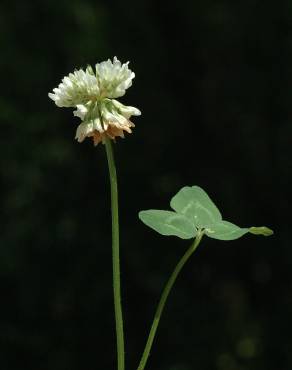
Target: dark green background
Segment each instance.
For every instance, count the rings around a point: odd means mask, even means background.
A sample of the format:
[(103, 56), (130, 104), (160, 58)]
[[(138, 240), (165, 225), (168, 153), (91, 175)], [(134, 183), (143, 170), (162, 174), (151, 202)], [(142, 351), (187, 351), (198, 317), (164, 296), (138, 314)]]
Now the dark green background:
[(1, 227), (0, 244), (0, 366), (1, 370), (96, 370), (115, 369), (115, 349), (111, 273), (111, 245), (108, 177), (103, 145), (93, 148), (91, 141), (79, 144), (73, 139), (78, 122), (71, 109), (58, 109), (46, 94), (60, 83), (62, 77), (77, 68), (116, 56), (123, 62), (130, 60), (130, 68), (137, 74), (133, 84), (121, 102), (141, 108), (142, 116), (134, 118), (135, 132), (115, 144), (121, 197), (120, 206), (123, 304), (125, 317), (127, 370), (136, 369), (160, 292), (173, 267), (190, 242), (155, 234), (137, 219), (138, 210), (152, 208), (168, 208), (169, 200), (182, 186), (195, 184), (204, 188), (215, 201), (225, 218), (242, 226), (267, 225), (275, 229), (275, 235), (269, 238), (246, 236), (234, 242), (220, 242), (206, 238), (185, 269), (169, 299), (148, 365), (153, 370), (290, 370), (292, 366), (292, 308), (291, 243), (288, 234), (290, 219), (288, 211), (291, 174), (292, 26), (292, 4), (290, 0), (274, 1), (199, 0), (175, 2), (138, 0), (112, 1), (75, 0), (19, 1), (2, 0), (0, 7), (1, 84), (0, 105)]

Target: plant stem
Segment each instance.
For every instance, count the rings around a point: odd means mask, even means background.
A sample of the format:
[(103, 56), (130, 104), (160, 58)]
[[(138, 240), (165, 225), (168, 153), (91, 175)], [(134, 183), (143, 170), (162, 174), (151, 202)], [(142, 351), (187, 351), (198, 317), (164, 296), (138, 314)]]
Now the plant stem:
[(163, 310), (169, 294), (180, 272), (190, 257), (198, 246), (203, 236), (203, 232), (199, 231), (194, 241), (182, 257), (176, 266), (171, 275), (163, 291), (155, 313), (154, 318), (149, 334), (143, 354), (139, 365), (137, 370), (144, 370), (146, 363), (148, 359), (153, 342), (157, 329)]
[(113, 285), (114, 301), (115, 319), (116, 327), (117, 349), (118, 370), (124, 370), (125, 366), (123, 322), (121, 302), (120, 273), (119, 246), (119, 228), (118, 205), (118, 193), (116, 169), (115, 165), (112, 145), (110, 139), (106, 139), (105, 144), (109, 171), (111, 190), (111, 204), (112, 226), (112, 252), (113, 274)]

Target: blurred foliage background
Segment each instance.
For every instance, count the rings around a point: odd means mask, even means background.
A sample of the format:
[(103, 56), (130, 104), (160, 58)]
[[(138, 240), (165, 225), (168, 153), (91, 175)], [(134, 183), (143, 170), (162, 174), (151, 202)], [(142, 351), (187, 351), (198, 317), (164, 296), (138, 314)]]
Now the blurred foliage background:
[(288, 211), (291, 174), (292, 26), (292, 4), (290, 0), (277, 2), (214, 0), (174, 2), (142, 0), (71, 0), (15, 1), (2, 0), (0, 7), (1, 82), (0, 109), (1, 134), (0, 139), (1, 195), (0, 274), (1, 297), (0, 314), (0, 370), (80, 370), (115, 369), (115, 344), (111, 274), (110, 193), (103, 145), (94, 148), (89, 140), (80, 145), (74, 139), (78, 119), (72, 115), (72, 109), (58, 109), (46, 95), (72, 70), (116, 56), (123, 62), (130, 60), (130, 68), (137, 74), (133, 84), (121, 102), (141, 108), (142, 116), (134, 119), (136, 126), (134, 133), (115, 144), (120, 190), (121, 242), (124, 316), (125, 315), (127, 369), (136, 369), (161, 289), (178, 259), (188, 247), (188, 242), (160, 236), (144, 226), (136, 217), (139, 209), (168, 208), (170, 198), (183, 186), (196, 184), (204, 188), (214, 200), (226, 218), (242, 226), (267, 225), (275, 229), (275, 236), (268, 238), (248, 236), (233, 242), (220, 242), (206, 238), (180, 277), (167, 305), (147, 368), (161, 370), (288, 370), (292, 368), (292, 308), (291, 243), (288, 237), (290, 220)]

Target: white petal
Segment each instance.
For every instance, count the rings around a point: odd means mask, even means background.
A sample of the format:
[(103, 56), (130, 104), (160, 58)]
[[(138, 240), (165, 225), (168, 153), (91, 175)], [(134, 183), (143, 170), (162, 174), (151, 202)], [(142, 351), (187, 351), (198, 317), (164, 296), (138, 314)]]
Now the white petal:
[(82, 119), (80, 120), (84, 120), (85, 115), (88, 113), (88, 109), (85, 105), (79, 104), (75, 107), (77, 107), (77, 110), (73, 111), (74, 116), (76, 116), (80, 118)]
[(118, 112), (128, 119), (132, 116), (137, 116), (141, 115), (141, 111), (138, 109), (134, 107), (130, 106), (126, 106), (114, 99), (111, 100), (111, 101), (113, 105), (117, 108)]
[(122, 64), (115, 56), (112, 63), (110, 59), (102, 63), (96, 64), (96, 74), (100, 84), (100, 88), (101, 92), (105, 96), (109, 98), (115, 98), (120, 97), (124, 95), (127, 88), (129, 88), (132, 84), (132, 79), (136, 76), (128, 67), (129, 62)]
[(93, 129), (98, 131), (102, 133), (103, 131), (104, 133), (104, 128), (102, 127), (101, 120), (98, 118), (96, 118), (92, 121)]
[(93, 130), (93, 125), (94, 124), (90, 123), (83, 122), (77, 127), (76, 134), (75, 138), (79, 141), (77, 142), (82, 142), (86, 137), (92, 133), (93, 133), (94, 129)]
[(100, 94), (100, 90), (98, 84), (96, 76), (92, 75), (89, 70), (84, 71), (81, 69), (64, 77), (62, 81), (57, 88), (53, 89), (54, 94), (49, 94), (50, 98), (55, 101), (56, 105), (63, 107), (73, 107), (82, 104), (84, 104), (90, 100), (94, 97), (98, 98)]

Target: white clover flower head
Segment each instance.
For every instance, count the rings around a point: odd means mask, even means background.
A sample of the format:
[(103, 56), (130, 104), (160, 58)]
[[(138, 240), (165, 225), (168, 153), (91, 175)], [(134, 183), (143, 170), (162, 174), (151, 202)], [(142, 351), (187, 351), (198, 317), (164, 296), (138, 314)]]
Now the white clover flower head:
[(131, 133), (131, 127), (135, 126), (130, 120), (130, 116), (137, 116), (142, 113), (136, 108), (124, 105), (115, 99), (124, 95), (126, 91), (132, 84), (132, 79), (136, 76), (128, 67), (129, 62), (122, 64), (115, 56), (112, 63), (111, 59), (95, 65), (95, 72), (90, 65), (85, 70), (81, 69), (75, 71), (64, 78), (57, 88), (53, 89), (53, 93), (48, 94), (58, 107), (74, 107), (77, 109), (72, 113), (81, 119), (82, 123), (78, 126), (75, 138), (81, 143), (86, 137), (92, 137), (95, 145), (103, 141), (107, 138), (114, 139), (118, 136), (124, 138), (124, 131)]

